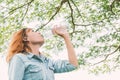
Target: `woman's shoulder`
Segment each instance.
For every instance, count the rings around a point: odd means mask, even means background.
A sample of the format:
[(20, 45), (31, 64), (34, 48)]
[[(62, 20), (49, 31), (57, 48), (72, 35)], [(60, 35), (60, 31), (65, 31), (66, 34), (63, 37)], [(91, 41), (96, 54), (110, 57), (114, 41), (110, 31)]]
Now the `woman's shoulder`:
[(26, 60), (27, 59), (26, 54), (20, 53), (18, 53), (14, 55), (13, 58), (14, 59), (19, 59)]
[(26, 55), (22, 53), (18, 53), (13, 56), (17, 57), (25, 57)]

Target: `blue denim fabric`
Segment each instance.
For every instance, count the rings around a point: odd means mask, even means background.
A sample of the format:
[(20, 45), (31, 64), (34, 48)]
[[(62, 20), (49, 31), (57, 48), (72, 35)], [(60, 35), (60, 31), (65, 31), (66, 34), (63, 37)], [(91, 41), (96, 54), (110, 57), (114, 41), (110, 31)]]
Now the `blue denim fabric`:
[(48, 58), (42, 55), (41, 56), (37, 56), (31, 53), (26, 54), (20, 53), (15, 55), (14, 55), (9, 64), (8, 72), (9, 78), (9, 80), (54, 80), (54, 73), (59, 73), (71, 71), (75, 69), (77, 68), (71, 64), (66, 60), (57, 60), (55, 61)]

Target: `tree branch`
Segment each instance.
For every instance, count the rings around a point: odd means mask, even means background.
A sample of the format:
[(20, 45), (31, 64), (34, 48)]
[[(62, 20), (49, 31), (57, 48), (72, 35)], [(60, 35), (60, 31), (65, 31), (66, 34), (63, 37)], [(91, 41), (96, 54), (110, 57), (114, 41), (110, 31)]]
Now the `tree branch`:
[(81, 14), (79, 9), (73, 0), (70, 1), (75, 5), (73, 6), (75, 6), (79, 16), (81, 16), (83, 23), (84, 21), (84, 20)]
[(69, 1), (70, 0), (68, 0), (68, 4), (71, 12), (71, 16), (73, 27), (73, 33), (75, 30), (75, 26), (73, 14), (73, 10), (71, 5)]
[(11, 14), (12, 16), (12, 12), (16, 11), (16, 10), (21, 8), (32, 3), (34, 0), (31, 0), (31, 1), (20, 6), (10, 11), (9, 13), (6, 17), (5, 16), (3, 20), (7, 19)]
[(110, 11), (115, 15), (114, 11), (113, 10), (113, 9), (115, 2), (120, 2), (120, 0), (113, 0), (113, 1), (110, 6)]
[(109, 58), (108, 57), (116, 52), (120, 49), (120, 45), (119, 45), (116, 50), (111, 53), (107, 54), (104, 59), (94, 64), (95, 65), (96, 65), (105, 61)]
[(73, 33), (82, 33), (82, 31), (79, 31), (75, 30), (75, 31), (70, 33), (71, 36)]
[(35, 0), (31, 0), (31, 1), (20, 6), (11, 10), (9, 13), (10, 14), (18, 9), (30, 4)]
[(27, 8), (24, 14), (22, 20), (21, 18), (21, 23), (23, 21), (28, 11), (29, 7), (31, 3), (30, 2), (27, 6)]
[(47, 25), (57, 14), (60, 10), (62, 6), (66, 1), (67, 3), (67, 0), (62, 0), (60, 4), (57, 8), (56, 12), (52, 15), (48, 21), (49, 22), (47, 22), (37, 29), (35, 30), (37, 31)]
[(111, 3), (110, 7), (110, 11), (115, 15), (115, 13), (113, 11), (113, 7), (116, 0), (115, 0)]

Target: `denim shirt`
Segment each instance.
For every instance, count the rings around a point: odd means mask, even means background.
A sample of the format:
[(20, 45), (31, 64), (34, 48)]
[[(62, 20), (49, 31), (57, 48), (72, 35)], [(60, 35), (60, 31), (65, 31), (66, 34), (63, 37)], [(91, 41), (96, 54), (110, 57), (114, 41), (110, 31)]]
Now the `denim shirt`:
[(54, 73), (59, 73), (71, 71), (75, 69), (76, 69), (76, 67), (68, 62), (67, 60), (57, 60), (55, 61), (48, 58), (42, 55), (41, 56), (37, 56), (31, 53), (26, 54), (20, 53), (15, 55), (14, 55), (9, 64), (8, 72), (9, 78), (9, 80), (54, 80)]

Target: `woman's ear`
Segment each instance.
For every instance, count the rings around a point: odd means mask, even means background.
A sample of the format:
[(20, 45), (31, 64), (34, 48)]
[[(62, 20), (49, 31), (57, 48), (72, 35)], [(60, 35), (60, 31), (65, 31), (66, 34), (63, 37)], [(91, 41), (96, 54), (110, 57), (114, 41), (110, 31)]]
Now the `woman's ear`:
[(25, 38), (24, 36), (23, 41), (27, 42), (25, 41), (28, 41), (26, 36)]

